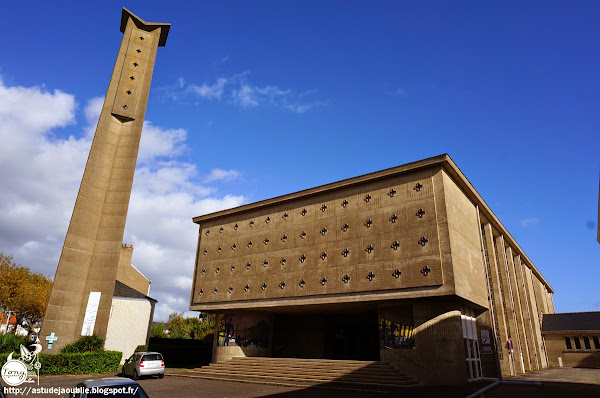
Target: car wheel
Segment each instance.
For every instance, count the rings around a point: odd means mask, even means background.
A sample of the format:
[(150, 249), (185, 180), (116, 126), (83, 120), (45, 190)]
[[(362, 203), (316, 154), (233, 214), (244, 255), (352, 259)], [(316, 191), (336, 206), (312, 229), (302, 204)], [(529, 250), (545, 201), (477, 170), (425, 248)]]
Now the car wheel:
[(139, 375), (138, 375), (136, 370), (134, 370), (133, 375), (133, 380), (137, 380), (139, 379)]
[(158, 375), (159, 379), (165, 378), (164, 377), (164, 373)]

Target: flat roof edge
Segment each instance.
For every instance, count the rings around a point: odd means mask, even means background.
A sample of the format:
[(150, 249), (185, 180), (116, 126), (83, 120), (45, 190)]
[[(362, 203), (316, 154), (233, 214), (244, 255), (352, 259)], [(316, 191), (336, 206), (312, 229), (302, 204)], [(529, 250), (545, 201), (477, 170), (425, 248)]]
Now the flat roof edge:
[(374, 172), (307, 189), (236, 207), (195, 217), (192, 219), (194, 223), (200, 224), (202, 222), (238, 213), (242, 213), (253, 210), (302, 198), (304, 198), (344, 188), (362, 183), (424, 168), (440, 165), (445, 161), (451, 158), (446, 154), (444, 154), (403, 165)]

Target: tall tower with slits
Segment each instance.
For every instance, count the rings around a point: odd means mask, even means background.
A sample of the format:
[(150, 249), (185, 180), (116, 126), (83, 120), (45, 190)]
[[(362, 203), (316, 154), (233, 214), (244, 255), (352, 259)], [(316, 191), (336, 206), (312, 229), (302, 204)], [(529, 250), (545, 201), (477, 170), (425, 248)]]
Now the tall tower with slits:
[(170, 24), (166, 23), (147, 23), (123, 7), (120, 29), (123, 37), (92, 144), (57, 269), (52, 290), (39, 339), (46, 349), (48, 341), (46, 337), (51, 336), (50, 341), (56, 336), (51, 352), (57, 352), (60, 348), (84, 335), (106, 335), (131, 191), (141, 134), (158, 46), (165, 46)]

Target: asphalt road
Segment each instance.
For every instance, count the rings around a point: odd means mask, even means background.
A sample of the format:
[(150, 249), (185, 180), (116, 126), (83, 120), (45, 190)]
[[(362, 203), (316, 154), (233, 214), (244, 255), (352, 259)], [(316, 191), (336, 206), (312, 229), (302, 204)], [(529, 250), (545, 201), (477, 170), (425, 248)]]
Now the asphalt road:
[[(346, 398), (401, 397), (464, 397), (487, 383), (457, 387), (453, 386), (415, 387), (394, 390), (384, 393), (331, 390), (312, 388), (296, 388), (246, 383), (217, 381), (168, 375), (163, 379), (145, 379), (138, 381), (150, 398), (168, 397), (173, 398), (183, 397), (196, 398), (249, 398), (258, 397), (281, 398), (327, 398), (342, 397)], [(486, 397), (532, 398), (541, 397), (547, 398), (558, 397), (600, 397), (600, 369), (581, 369), (561, 368), (532, 372), (511, 380), (542, 381), (541, 385), (503, 385), (487, 393)], [(91, 376), (81, 375), (41, 376), (39, 387), (51, 388), (62, 387), (66, 388), (75, 386), (79, 382), (88, 378), (113, 377), (113, 374)], [(40, 398), (60, 397), (60, 394), (33, 394), (29, 393), (22, 396)]]

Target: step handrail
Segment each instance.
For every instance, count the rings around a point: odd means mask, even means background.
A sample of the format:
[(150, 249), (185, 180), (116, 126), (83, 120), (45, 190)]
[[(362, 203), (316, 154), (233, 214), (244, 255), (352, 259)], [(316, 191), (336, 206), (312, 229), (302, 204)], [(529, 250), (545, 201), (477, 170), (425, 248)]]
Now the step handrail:
[(404, 354), (403, 354), (397, 350), (394, 349), (388, 346), (384, 346), (383, 348), (387, 349), (400, 356), (409, 360), (426, 369), (427, 367), (426, 365)]

